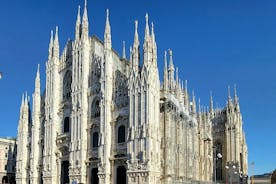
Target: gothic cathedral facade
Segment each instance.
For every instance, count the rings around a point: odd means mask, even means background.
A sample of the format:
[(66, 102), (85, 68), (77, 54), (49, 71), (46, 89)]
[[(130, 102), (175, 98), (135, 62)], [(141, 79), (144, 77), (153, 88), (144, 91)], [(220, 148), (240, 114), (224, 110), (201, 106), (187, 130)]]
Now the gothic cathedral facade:
[[(59, 46), (58, 31), (57, 27), (55, 34), (51, 33), (48, 57), (46, 64), (46, 90), (41, 94), (39, 66), (36, 75), (34, 92), (32, 96), (32, 111), (29, 104), (30, 100), (27, 94), (23, 94), (18, 128), (17, 145), (16, 184), (60, 184), (71, 183), (100, 184), (167, 184), (200, 181), (204, 183), (211, 183), (214, 178), (223, 181), (227, 180), (227, 165), (236, 164), (238, 173), (247, 174), (247, 147), (243, 130), (238, 98), (235, 93), (234, 101), (229, 94), (227, 106), (223, 109), (213, 109), (213, 102), (211, 97), (209, 111), (197, 103), (194, 94), (189, 95), (186, 82), (178, 78), (178, 69), (174, 66), (172, 49), (164, 53), (164, 74), (162, 84), (159, 77), (157, 54), (157, 45), (155, 40), (154, 25), (149, 26), (147, 14), (144, 41), (141, 49), (138, 34), (138, 21), (135, 21), (134, 41), (130, 51), (130, 59), (126, 58), (125, 46), (121, 57), (112, 48), (111, 29), (109, 21), (109, 13), (107, 9), (104, 42), (94, 36), (89, 36), (89, 24), (86, 2), (81, 18), (79, 7), (75, 29), (75, 39), (68, 41), (61, 55)], [(222, 154), (223, 158), (217, 158), (218, 151)]]

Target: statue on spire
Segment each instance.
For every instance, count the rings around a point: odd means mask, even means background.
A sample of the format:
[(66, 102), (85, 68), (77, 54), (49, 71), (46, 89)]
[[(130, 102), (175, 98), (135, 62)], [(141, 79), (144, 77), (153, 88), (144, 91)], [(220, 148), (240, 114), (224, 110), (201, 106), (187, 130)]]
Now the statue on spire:
[(111, 49), (112, 45), (111, 38), (111, 29), (109, 21), (109, 9), (107, 9), (106, 12), (106, 22), (104, 36), (104, 41), (105, 49)]
[(209, 108), (210, 117), (213, 118), (214, 114), (213, 104), (213, 100), (212, 91), (210, 91), (210, 110)]
[(191, 108), (192, 112), (193, 113), (195, 114), (196, 112), (196, 101), (194, 91), (193, 89), (192, 94), (192, 110)]
[(145, 17), (146, 21), (145, 34), (145, 40), (148, 39), (150, 34), (149, 35), (149, 30), (148, 17), (148, 13), (146, 13)]
[(59, 45), (58, 30), (58, 26), (56, 26), (56, 30), (55, 34), (54, 43), (53, 49), (54, 51), (53, 56), (59, 58)]
[(76, 23), (75, 30), (75, 39), (78, 40), (79, 40), (81, 33), (81, 29), (80, 31), (81, 27), (81, 23), (80, 12), (80, 6), (78, 6), (78, 10)]
[(125, 45), (125, 41), (123, 41), (123, 45), (122, 58), (125, 59), (126, 59), (126, 52)]
[(231, 97), (230, 86), (228, 86), (228, 100), (231, 100)]
[(39, 92), (40, 94), (40, 65), (38, 64), (36, 77), (35, 82), (35, 92)]
[(51, 30), (51, 34), (50, 38), (49, 47), (48, 60), (50, 60), (52, 58), (53, 54), (53, 41), (54, 43), (53, 38), (53, 30)]
[(239, 112), (240, 111), (239, 100), (237, 93), (236, 84), (234, 86), (234, 103), (236, 107), (236, 110)]
[(238, 99), (236, 87), (236, 84), (234, 84), (234, 99), (235, 103), (238, 103)]
[(169, 49), (169, 57), (170, 55), (169, 68), (168, 70), (169, 74), (169, 86), (170, 90), (173, 90), (174, 86), (174, 69), (173, 60), (172, 51), (173, 50)]
[(82, 38), (88, 38), (89, 32), (89, 25), (87, 11), (87, 0), (85, 0), (84, 13), (83, 12), (82, 23)]
[(139, 48), (139, 43), (138, 28), (138, 22), (139, 21), (135, 20), (135, 26), (134, 41), (132, 49), (132, 62), (134, 70), (137, 72), (139, 67), (139, 61), (140, 57), (138, 56), (140, 55), (139, 51), (140, 53)]
[(164, 51), (164, 71), (163, 75), (164, 75), (163, 79), (164, 81), (163, 86), (164, 84), (163, 88), (164, 86), (164, 91), (167, 91), (168, 89), (168, 75), (167, 60), (167, 51)]
[(153, 45), (153, 47), (156, 47), (155, 35), (154, 30), (154, 24), (152, 21), (151, 26), (151, 33)]

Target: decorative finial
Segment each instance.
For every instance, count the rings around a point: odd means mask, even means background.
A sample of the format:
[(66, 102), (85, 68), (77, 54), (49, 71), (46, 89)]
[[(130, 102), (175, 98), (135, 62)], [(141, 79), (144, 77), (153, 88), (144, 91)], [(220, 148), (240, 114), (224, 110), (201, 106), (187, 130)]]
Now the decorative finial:
[(58, 26), (56, 26), (55, 34), (54, 43), (56, 45), (60, 44), (57, 42), (59, 42), (58, 37)]
[(109, 21), (109, 9), (107, 9), (106, 12), (106, 22), (104, 36), (104, 44), (106, 49), (110, 49), (112, 48), (111, 33), (111, 29)]
[(237, 94), (236, 83), (234, 86), (234, 101), (237, 106), (238, 112), (239, 110), (239, 100)]
[(137, 48), (139, 44), (138, 31), (138, 22), (136, 19), (135, 22), (134, 21), (135, 25), (134, 42), (133, 49), (133, 50), (137, 50), (134, 48)]
[(25, 94), (23, 92), (22, 97), (21, 106), (25, 105), (24, 104), (24, 98)]
[(151, 22), (151, 34), (154, 48), (155, 47), (156, 47), (155, 37), (154, 28), (154, 24), (155, 23)]
[(81, 30), (80, 32), (81, 23), (80, 10), (80, 5), (78, 5), (78, 9), (76, 22), (75, 29), (75, 38), (77, 41), (80, 37)]
[(78, 8), (77, 19), (78, 24), (80, 21), (80, 7), (81, 9), (80, 5), (78, 5)]
[(145, 38), (146, 40), (149, 35), (149, 30), (148, 19), (148, 15), (147, 12), (145, 16), (146, 22), (145, 34)]
[(210, 91), (210, 111), (212, 118), (213, 116), (213, 110), (214, 112), (213, 107), (213, 98), (212, 91)]
[(53, 30), (51, 30), (50, 40), (49, 47), (49, 52), (53, 50), (52, 49), (54, 38)]
[(174, 68), (173, 63), (173, 55), (172, 57), (173, 54), (172, 49), (169, 49), (170, 62), (169, 60), (170, 64), (170, 68)]
[(58, 33), (58, 26), (56, 26), (56, 34), (55, 35), (59, 34)]
[(49, 47), (48, 52), (48, 59), (49, 61), (51, 57), (52, 59), (53, 53), (53, 41), (54, 43), (53, 34), (53, 30), (51, 30), (50, 37)]
[(27, 91), (25, 91), (25, 104), (29, 103), (28, 102), (28, 98)]
[(79, 4), (78, 6), (78, 17), (80, 17), (80, 8), (81, 8)]
[(188, 90), (187, 87), (187, 80), (185, 80), (185, 90), (187, 91)]
[(55, 39), (58, 39), (58, 26), (56, 26), (55, 33)]
[(37, 71), (38, 75), (39, 74), (40, 66), (40, 64), (38, 64)]
[(84, 6), (84, 10), (82, 20), (83, 25), (85, 28), (86, 30), (88, 27), (88, 22), (87, 7), (87, 0), (85, 0)]
[(210, 93), (210, 103), (213, 103), (213, 95), (211, 90)]
[(196, 102), (194, 90), (192, 92), (192, 112), (195, 113), (196, 113)]
[(38, 64), (37, 68), (37, 72), (35, 80), (35, 92), (41, 93), (40, 92), (40, 64)]
[(51, 30), (51, 39), (53, 39), (53, 30)]
[(106, 33), (110, 33), (110, 29), (109, 16), (109, 9), (107, 9), (106, 12), (106, 24), (105, 31)]
[(169, 55), (172, 56), (172, 49), (169, 49)]
[(198, 100), (198, 110), (200, 114), (201, 112), (201, 106), (200, 97)]

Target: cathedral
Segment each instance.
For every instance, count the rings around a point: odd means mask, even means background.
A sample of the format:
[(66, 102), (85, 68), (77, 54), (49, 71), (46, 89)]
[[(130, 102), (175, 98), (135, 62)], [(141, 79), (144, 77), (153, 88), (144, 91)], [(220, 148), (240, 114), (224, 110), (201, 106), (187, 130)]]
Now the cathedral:
[(61, 54), (57, 29), (51, 33), (48, 56), (46, 63), (46, 89), (41, 92), (39, 65), (37, 72), (31, 102), (28, 94), (23, 94), (19, 120), (17, 137), (16, 184), (65, 184), (69, 183), (90, 184), (165, 184), (225, 182), (229, 181), (239, 183), (247, 174), (247, 148), (238, 97), (235, 89), (233, 98), (229, 89), (228, 100), (224, 109), (213, 108), (213, 100), (211, 95), (209, 108), (202, 106), (193, 93), (189, 94), (187, 87), (187, 82), (180, 79), (178, 73), (178, 68), (174, 66), (172, 49), (164, 52), (164, 69), (162, 82), (159, 74), (156, 43), (153, 23), (149, 25), (148, 14), (146, 20), (144, 39), (141, 45), (138, 32), (138, 20), (134, 25), (134, 40), (130, 50), (130, 57), (126, 59), (126, 50), (124, 46), (121, 57), (112, 47), (111, 27), (109, 20), (109, 11), (106, 12), (106, 21), (103, 41), (97, 37), (89, 35), (89, 25), (86, 1), (82, 15), (79, 6), (76, 20), (74, 40), (68, 40)]

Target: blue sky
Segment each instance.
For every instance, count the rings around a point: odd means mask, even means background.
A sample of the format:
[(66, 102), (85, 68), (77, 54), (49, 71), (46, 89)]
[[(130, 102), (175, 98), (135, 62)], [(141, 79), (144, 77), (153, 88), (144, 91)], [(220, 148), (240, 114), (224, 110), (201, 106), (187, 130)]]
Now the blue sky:
[[(276, 169), (276, 150), (275, 145), (276, 135), (275, 131), (276, 127), (275, 109), (276, 103), (276, 2), (267, 0), (261, 1), (241, 0), (222, 1), (216, 0), (206, 1), (200, 0), (188, 1), (184, 0), (156, 1), (142, 0), (136, 1), (88, 0), (88, 8), (90, 27), (90, 35), (95, 34), (102, 39), (104, 29), (106, 8), (110, 8), (110, 19), (112, 31), (112, 43), (114, 49), (121, 53), (122, 49), (122, 41), (125, 40), (127, 48), (132, 44), (134, 32), (134, 20), (139, 19), (139, 29), (140, 43), (143, 42), (145, 19), (145, 13), (149, 12), (149, 20), (154, 22), (158, 51), (158, 62), (161, 79), (163, 71), (163, 51), (170, 48), (173, 50), (174, 64), (179, 67), (180, 77), (188, 80), (188, 85), (190, 90), (194, 89), (196, 94), (205, 105), (209, 105), (209, 90), (213, 92), (214, 100), (220, 107), (224, 106), (227, 98), (227, 86), (237, 84), (240, 103), (249, 150), (249, 163), (255, 161), (254, 173), (264, 173)], [(79, 4), (83, 7), (83, 0), (15, 0), (11, 1), (1, 1), (0, 22), (0, 69), (3, 73), (3, 77), (0, 81), (0, 121), (1, 125), (0, 136), (16, 136), (21, 98), (22, 93), (27, 90), (30, 95), (34, 89), (34, 81), (37, 64), (41, 64), (42, 81), (44, 86), (45, 63), (47, 59), (50, 30), (59, 25), (59, 37), (62, 50), (68, 38), (74, 38), (74, 31), (77, 9)]]

